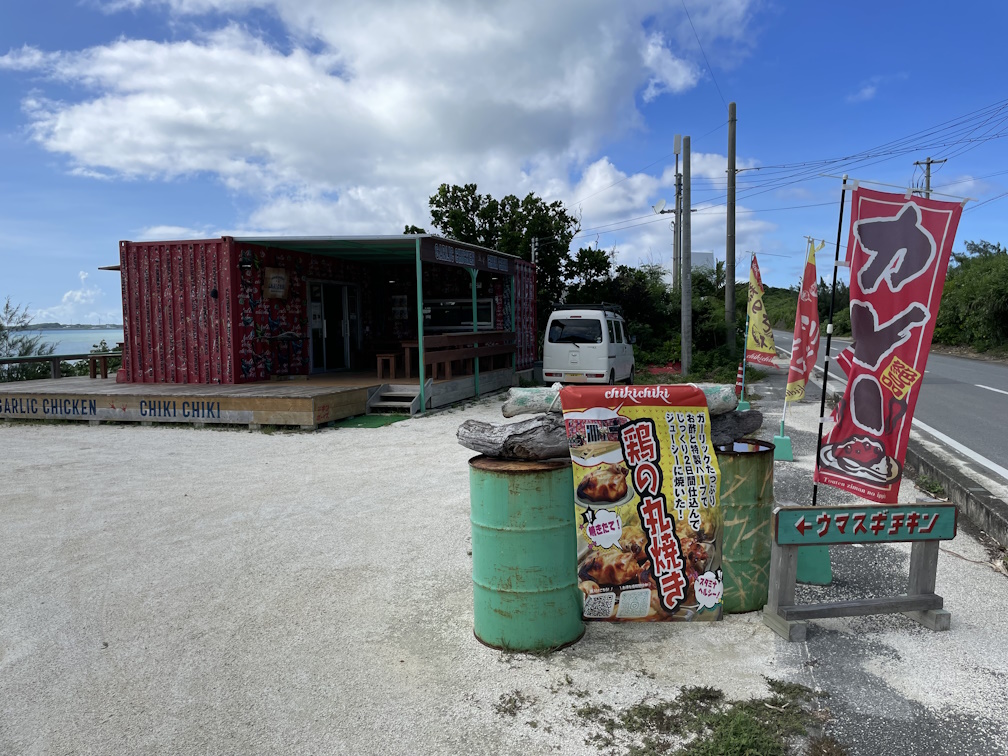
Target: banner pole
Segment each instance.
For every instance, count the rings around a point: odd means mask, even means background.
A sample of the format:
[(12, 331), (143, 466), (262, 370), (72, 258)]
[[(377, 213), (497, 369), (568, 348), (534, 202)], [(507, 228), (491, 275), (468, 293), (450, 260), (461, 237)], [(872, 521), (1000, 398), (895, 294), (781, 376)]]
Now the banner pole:
[[(750, 409), (750, 405), (745, 399), (745, 393), (746, 371), (747, 359), (746, 361), (750, 319), (749, 314), (749, 299), (751, 296), (751, 292), (747, 284), (747, 295), (746, 318), (744, 332), (742, 370), (742, 380), (741, 395), (736, 409), (739, 411), (746, 411)], [(752, 268), (752, 259), (755, 252), (751, 252), (750, 259), (750, 277)]]
[[(745, 399), (746, 367), (747, 363), (745, 345), (743, 349), (742, 372), (742, 378), (741, 395), (736, 407), (737, 411), (745, 411), (750, 409), (750, 405)], [(748, 314), (747, 314), (745, 330), (746, 335), (745, 338), (747, 344), (749, 319)]]
[[(842, 180), (841, 204), (840, 208), (832, 280), (832, 287), (827, 329), (826, 345), (824, 359), (822, 389), (818, 429), (818, 437), (815, 464), (816, 473), (820, 466), (820, 456), (822, 444), (823, 426), (823, 419), (825, 411), (826, 395), (830, 356), (837, 277), (844, 212), (846, 187), (848, 175), (844, 174)], [(813, 481), (812, 507), (816, 506), (818, 485), (814, 474)]]

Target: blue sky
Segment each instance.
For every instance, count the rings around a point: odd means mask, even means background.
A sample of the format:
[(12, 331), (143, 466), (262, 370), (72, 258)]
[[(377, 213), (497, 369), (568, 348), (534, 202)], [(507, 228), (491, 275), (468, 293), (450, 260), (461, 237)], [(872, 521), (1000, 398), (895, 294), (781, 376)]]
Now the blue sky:
[(674, 201), (673, 134), (692, 135), (693, 249), (724, 257), (727, 102), (738, 103), (738, 140), (737, 277), (747, 277), (747, 251), (756, 250), (764, 282), (782, 287), (799, 283), (807, 234), (829, 242), (818, 258), (820, 276), (829, 278), (840, 192), (835, 173), (907, 187), (923, 182), (914, 160), (949, 158), (932, 172), (933, 189), (978, 199), (965, 211), (956, 240), (1008, 241), (1008, 126), (1003, 41), (1008, 5), (918, 3), (614, 2), (332, 2), (328, 0), (57, 0), (37, 3), (3, 3), (0, 18), (0, 296), (28, 306), (39, 321), (120, 322), (121, 302), (118, 274), (97, 269), (118, 262), (117, 241), (216, 237), (226, 234), (327, 235), (400, 233), (408, 222), (429, 227), (427, 199), (441, 182), (474, 183), (495, 196), (534, 192), (580, 213), (583, 231), (574, 244), (615, 249), (619, 264), (671, 263), (669, 220), (650, 211), (659, 198)]

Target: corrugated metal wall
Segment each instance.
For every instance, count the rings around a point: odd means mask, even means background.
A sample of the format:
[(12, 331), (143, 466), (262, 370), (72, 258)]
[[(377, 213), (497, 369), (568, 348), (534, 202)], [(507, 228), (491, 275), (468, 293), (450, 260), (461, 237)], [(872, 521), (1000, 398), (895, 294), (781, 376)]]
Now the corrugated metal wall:
[(120, 242), (120, 261), (123, 299), (124, 331), (124, 367), (127, 381), (141, 383), (235, 383), (233, 322), (235, 303), (233, 298), (236, 269), (232, 240), (226, 237), (215, 240), (142, 243)]
[(516, 288), (516, 324), (515, 328), (517, 336), (517, 370), (524, 370), (532, 367), (538, 355), (538, 339), (536, 319), (536, 265), (523, 261), (516, 261), (516, 271), (514, 280)]

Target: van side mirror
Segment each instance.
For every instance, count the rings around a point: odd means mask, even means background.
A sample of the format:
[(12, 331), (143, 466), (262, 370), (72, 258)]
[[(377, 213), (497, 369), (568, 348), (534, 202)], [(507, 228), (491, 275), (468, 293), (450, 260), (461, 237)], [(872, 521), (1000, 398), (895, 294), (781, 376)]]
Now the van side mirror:
[(637, 341), (637, 339), (635, 335), (631, 335), (629, 341), (631, 345), (635, 345)]

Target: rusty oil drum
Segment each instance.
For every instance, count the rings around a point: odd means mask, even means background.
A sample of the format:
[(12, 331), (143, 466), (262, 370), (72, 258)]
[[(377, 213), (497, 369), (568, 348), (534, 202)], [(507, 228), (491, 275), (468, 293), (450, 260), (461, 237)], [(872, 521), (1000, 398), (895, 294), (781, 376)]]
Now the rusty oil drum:
[(716, 455), (721, 474), (720, 489), (720, 501), (724, 518), (722, 564), (724, 589), (723, 609), (727, 614), (759, 610), (767, 603), (771, 544), (771, 515), (774, 503), (773, 484), (774, 444), (754, 439), (741, 439), (730, 446), (716, 447)]
[(582, 595), (578, 586), (573, 478), (569, 459), (522, 461), (479, 456), (469, 460), (474, 602), (474, 633), (481, 642), (496, 648), (526, 651), (541, 651), (558, 648), (577, 641), (583, 634)]

